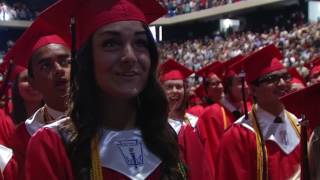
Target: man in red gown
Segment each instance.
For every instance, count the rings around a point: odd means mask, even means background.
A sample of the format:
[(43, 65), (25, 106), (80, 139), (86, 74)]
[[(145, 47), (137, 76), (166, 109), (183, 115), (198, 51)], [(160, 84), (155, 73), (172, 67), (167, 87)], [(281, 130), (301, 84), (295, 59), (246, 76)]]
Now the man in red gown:
[(216, 179), (268, 179), (273, 180), (284, 179), (288, 179), (293, 176), (300, 166), (300, 133), (297, 124), (297, 118), (285, 109), (279, 98), (288, 92), (290, 88), (290, 78), (287, 71), (279, 61), (282, 57), (280, 52), (274, 45), (270, 45), (255, 52), (243, 60), (243, 67), (246, 74), (246, 79), (256, 102), (248, 116), (244, 116), (237, 121), (224, 133), (221, 141), (217, 158), (216, 175)]
[(38, 20), (21, 36), (7, 54), (6, 59), (12, 59), (15, 63), (28, 69), (28, 76), (31, 86), (42, 94), (45, 105), (39, 109), (23, 123), (19, 124), (11, 137), (9, 147), (13, 149), (15, 157), (20, 169), (18, 178), (23, 179), (26, 149), (30, 138), (36, 131), (45, 125), (54, 122), (60, 117), (64, 115), (67, 108), (66, 100), (67, 96), (67, 90), (69, 85), (70, 73), (70, 52), (69, 47), (63, 38), (55, 34), (49, 29), (44, 21)]

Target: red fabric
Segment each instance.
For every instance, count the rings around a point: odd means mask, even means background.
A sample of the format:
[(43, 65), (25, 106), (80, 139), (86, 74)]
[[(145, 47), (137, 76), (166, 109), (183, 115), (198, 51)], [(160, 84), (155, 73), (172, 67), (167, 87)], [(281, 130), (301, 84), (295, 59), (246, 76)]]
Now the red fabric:
[(2, 175), (0, 173), (0, 180), (17, 180), (18, 166), (14, 159), (11, 159), (6, 166)]
[[(234, 180), (257, 180), (257, 153), (256, 144), (255, 133), (248, 129), (240, 125), (234, 125), (226, 131), (223, 136), (220, 146), (218, 154), (216, 169), (216, 179), (219, 180), (231, 179)], [(279, 148), (277, 144), (272, 141), (267, 140), (266, 143), (268, 159), (268, 172), (269, 180), (281, 180), (288, 179), (293, 176), (296, 171), (298, 170), (300, 162), (300, 145), (297, 146), (294, 151), (287, 155)]]
[(159, 68), (160, 78), (161, 81), (174, 80), (184, 80), (193, 73), (193, 71), (180, 64), (173, 59), (170, 59), (165, 62), (166, 63), (161, 64)]
[(303, 89), (286, 95), (287, 96), (281, 97), (281, 100), (285, 106), (287, 110), (288, 110), (297, 116), (301, 118), (302, 113), (307, 118), (305, 119), (309, 120), (309, 131), (311, 132), (317, 127), (320, 125), (320, 120), (319, 116), (320, 108), (319, 104), (320, 98), (320, 83), (318, 83)]
[[(217, 156), (218, 150), (218, 148), (220, 144), (221, 139), (225, 131), (224, 123), (223, 118), (223, 114), (221, 109), (222, 107), (225, 111), (227, 123), (227, 127), (226, 129), (232, 125), (236, 120), (233, 114), (226, 108), (220, 104), (216, 103), (207, 107), (206, 107), (199, 119), (197, 125), (199, 130), (200, 136), (205, 138), (208, 145), (209, 152), (210, 150), (212, 164), (215, 164)], [(251, 103), (248, 102), (247, 104), (249, 111), (251, 108)]]
[(83, 44), (90, 36), (94, 32), (103, 25), (109, 24), (117, 21), (130, 20), (137, 20), (141, 21), (146, 24), (150, 23), (157, 19), (163, 15), (166, 14), (166, 10), (161, 7), (158, 3), (154, 1), (142, 2), (138, 1), (122, 0), (117, 1), (113, 0), (112, 1), (98, 0), (92, 0), (90, 1), (83, 1), (77, 2), (78, 7), (76, 16), (79, 33), (78, 41), (79, 44)]
[(310, 75), (311, 77), (319, 73), (320, 73), (320, 65), (318, 65), (314, 67), (311, 69)]
[(1, 109), (0, 110), (0, 144), (2, 144), (6, 146), (8, 146), (10, 137), (13, 133), (14, 132), (15, 126), (11, 118)]
[(204, 86), (203, 83), (199, 85), (195, 91), (196, 95), (200, 98), (202, 99), (202, 98), (207, 96), (207, 94)]
[(195, 129), (189, 125), (185, 126), (183, 126), (179, 132), (178, 136), (178, 140), (180, 149), (180, 154), (182, 158), (185, 162), (187, 166), (188, 174), (187, 172), (188, 178), (190, 180), (201, 180), (199, 179), (208, 180), (213, 179), (214, 171), (214, 169), (207, 161), (208, 158), (204, 147), (200, 138)]
[[(241, 60), (245, 57), (241, 55), (239, 55), (237, 56), (232, 58), (223, 63), (223, 66), (225, 70), (224, 79), (228, 79), (226, 78), (232, 77), (240, 73), (241, 72), (242, 64), (237, 62), (243, 61)], [(237, 64), (237, 66), (232, 66), (235, 64)]]
[[(224, 132), (224, 128), (223, 115), (221, 109), (221, 105), (217, 103), (214, 104), (207, 107), (206, 107), (203, 113), (200, 117), (197, 124), (199, 131), (200, 135), (205, 138), (211, 155), (211, 164), (216, 164), (214, 163), (215, 161), (217, 152), (220, 141), (221, 138)], [(224, 108), (225, 109), (227, 121), (228, 125), (232, 125), (230, 124), (235, 121), (235, 119), (231, 113), (229, 112)]]
[[(26, 180), (42, 180), (46, 179), (55, 180), (60, 180), (64, 179), (69, 180), (75, 180), (72, 170), (71, 162), (69, 160), (63, 143), (60, 137), (57, 133), (50, 129), (45, 128), (38, 131), (30, 140), (28, 147), (25, 167), (26, 169)], [(127, 177), (113, 170), (105, 168), (102, 168), (103, 174), (104, 179), (121, 180), (127, 180)], [(160, 170), (160, 166), (146, 179), (151, 180), (160, 180), (161, 175)]]
[(196, 72), (197, 75), (202, 77), (207, 78), (213, 75), (217, 75), (218, 77), (222, 79), (223, 73), (223, 63), (222, 63), (219, 61), (214, 61), (214, 62), (204, 67)]
[(236, 66), (240, 63), (243, 67), (246, 74), (246, 79), (249, 83), (257, 79), (262, 76), (272, 72), (275, 71), (279, 70), (284, 69), (284, 67), (281, 63), (280, 61), (282, 58), (282, 56), (278, 48), (276, 48), (273, 44), (265, 47), (257, 51), (246, 57), (241, 61), (233, 65)]
[[(59, 34), (63, 34), (66, 36), (57, 36), (58, 30), (56, 33), (53, 29), (56, 27), (52, 27), (47, 23), (41, 19), (37, 19), (20, 37), (16, 42), (15, 44), (9, 51), (4, 58), (4, 61), (8, 61), (12, 59), (17, 65), (27, 68), (28, 63), (32, 56), (35, 51), (40, 48), (51, 43), (60, 44), (66, 47), (67, 48), (69, 48), (70, 40), (70, 36), (69, 38), (66, 34), (68, 33), (61, 33)], [(62, 28), (59, 30), (63, 32)]]
[(305, 81), (304, 79), (299, 73), (295, 67), (291, 67), (293, 68), (288, 69), (288, 73), (290, 74), (292, 78), (291, 82), (294, 83), (302, 84), (305, 88), (307, 86)]
[(70, 18), (73, 16), (76, 20), (77, 37), (76, 44), (79, 49), (89, 38), (95, 31), (104, 25), (110, 24), (117, 21), (134, 20), (143, 22), (145, 24), (149, 24), (162, 16), (168, 12), (159, 5), (157, 1), (151, 0), (147, 1), (143, 0), (93, 0), (88, 1), (86, 0), (82, 0), (78, 1), (59, 1), (50, 7), (43, 13), (38, 17), (42, 18), (49, 23), (55, 26), (60, 25), (67, 27), (70, 22)]
[(188, 113), (198, 117), (203, 113), (204, 109), (204, 107), (200, 105), (196, 105), (194, 106), (193, 106), (189, 108), (186, 110), (187, 112)]
[(15, 155), (15, 159), (19, 167), (19, 174), (18, 172), (19, 179), (23, 180), (24, 178), (24, 167), (25, 163), (27, 146), (29, 141), (31, 137), (26, 128), (26, 127), (25, 123), (22, 123), (18, 125), (13, 134), (10, 140), (10, 145), (9, 145), (13, 150)]

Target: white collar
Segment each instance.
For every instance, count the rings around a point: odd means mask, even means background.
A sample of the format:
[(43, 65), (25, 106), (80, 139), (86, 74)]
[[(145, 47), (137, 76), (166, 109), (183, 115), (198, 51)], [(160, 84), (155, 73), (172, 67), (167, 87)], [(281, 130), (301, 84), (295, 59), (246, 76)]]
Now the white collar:
[(193, 115), (189, 113), (187, 113), (186, 112), (185, 117), (189, 122), (190, 124), (194, 129), (196, 126), (198, 121), (198, 117)]
[(12, 149), (6, 147), (2, 145), (0, 145), (0, 170), (2, 175), (3, 173), (5, 168), (11, 159), (13, 155), (13, 153)]
[(46, 108), (48, 113), (52, 117), (56, 120), (65, 115), (65, 113), (63, 112), (58, 111), (53, 109), (46, 105), (44, 105), (44, 106), (40, 108), (30, 117), (25, 121), (26, 128), (31, 137), (36, 131), (46, 125), (43, 123), (42, 122), (44, 121), (43, 117), (44, 119), (43, 109)]
[[(264, 140), (269, 140), (273, 141), (281, 148), (284, 153), (289, 154), (293, 151), (300, 142), (300, 138), (297, 134), (295, 129), (292, 125), (289, 119), (285, 110), (280, 113), (279, 116), (284, 121), (281, 123), (275, 123), (273, 122), (276, 117), (263, 109), (258, 107), (259, 106), (255, 105), (257, 110), (256, 112), (256, 116), (258, 120)], [(236, 121), (236, 124), (240, 124), (254, 132), (253, 124), (252, 119), (247, 120), (243, 117)], [(298, 121), (296, 117), (292, 114), (290, 114), (294, 119), (294, 123), (298, 123)]]
[(144, 143), (142, 138), (141, 131), (137, 129), (131, 130), (117, 131), (107, 130), (103, 130), (101, 138), (99, 144), (100, 149), (99, 152), (102, 166), (116, 171), (126, 176), (131, 179), (138, 180), (146, 179), (161, 163), (161, 161), (158, 157), (148, 150)]
[(57, 119), (62, 116), (65, 116), (66, 113), (61, 111), (56, 110), (52, 108), (45, 104), (44, 107), (48, 110), (46, 111), (50, 114), (49, 115), (53, 117), (53, 119)]
[(170, 118), (169, 117), (168, 122), (172, 128), (173, 128), (177, 135), (178, 134), (179, 134), (181, 128), (183, 124), (181, 121), (175, 120)]

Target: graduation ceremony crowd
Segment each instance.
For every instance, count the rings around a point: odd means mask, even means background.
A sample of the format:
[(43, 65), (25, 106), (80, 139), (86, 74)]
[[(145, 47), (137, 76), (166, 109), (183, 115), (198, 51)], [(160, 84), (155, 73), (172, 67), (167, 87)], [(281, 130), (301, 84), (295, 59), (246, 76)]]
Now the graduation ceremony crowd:
[[(318, 113), (320, 109), (320, 58), (318, 49), (313, 47), (319, 28), (318, 24), (301, 26), (291, 32), (277, 31), (276, 37), (268, 37), (275, 33), (266, 34), (260, 39), (249, 32), (241, 37), (230, 39), (224, 43), (211, 42), (213, 52), (207, 63), (192, 68), (194, 56), (189, 64), (180, 63), (175, 57), (184, 58), (183, 46), (173, 45), (176, 49), (166, 47), (169, 53), (165, 54), (163, 49), (166, 45), (156, 43), (148, 27), (149, 24), (168, 13), (156, 0), (113, 0), (109, 1), (97, 0), (59, 0), (41, 13), (4, 56), (4, 61), (0, 66), (0, 71), (4, 76), (0, 88), (1, 101), (0, 118), (0, 180), (65, 180), (82, 179), (101, 180), (105, 179), (120, 180), (129, 179), (200, 180), (255, 180), (320, 179), (320, 131)], [(291, 57), (298, 54), (306, 58), (303, 63), (293, 61)], [(196, 76), (199, 81), (199, 85), (189, 84), (189, 78)], [(192, 52), (203, 52), (197, 50), (203, 46), (197, 44)], [(303, 77), (300, 73), (302, 67), (308, 71)], [(315, 40), (301, 42), (303, 38)], [(298, 70), (287, 62), (299, 66)], [(230, 43), (238, 44), (231, 49)], [(291, 45), (294, 38), (295, 48)], [(295, 33), (296, 37), (288, 36)]]

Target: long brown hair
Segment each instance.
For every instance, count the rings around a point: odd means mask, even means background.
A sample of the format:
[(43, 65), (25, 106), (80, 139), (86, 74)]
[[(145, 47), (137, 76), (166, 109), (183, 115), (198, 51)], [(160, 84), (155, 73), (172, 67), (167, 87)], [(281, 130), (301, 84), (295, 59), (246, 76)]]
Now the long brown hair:
[[(94, 71), (92, 57), (92, 37), (80, 50), (77, 57), (76, 64), (72, 64), (72, 68), (76, 68), (72, 77), (70, 89), (70, 108), (69, 113), (71, 120), (68, 122), (70, 126), (63, 125), (60, 127), (69, 127), (71, 131), (67, 145), (68, 153), (74, 169), (76, 179), (90, 179), (91, 158), (90, 157), (91, 152), (90, 145), (91, 140), (98, 130), (103, 126), (100, 114), (103, 110), (99, 100), (98, 94), (99, 89), (94, 78)], [(139, 95), (140, 105), (137, 110), (136, 126), (141, 130), (143, 139), (148, 149), (162, 160), (162, 179), (181, 179), (182, 177), (178, 169), (179, 157), (179, 151), (177, 141), (174, 133), (167, 122), (168, 114), (168, 103), (164, 93), (156, 77), (156, 70), (158, 65), (159, 55), (154, 41), (152, 35), (147, 26), (144, 26), (148, 38), (151, 66), (148, 81), (145, 88)]]

